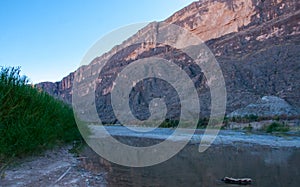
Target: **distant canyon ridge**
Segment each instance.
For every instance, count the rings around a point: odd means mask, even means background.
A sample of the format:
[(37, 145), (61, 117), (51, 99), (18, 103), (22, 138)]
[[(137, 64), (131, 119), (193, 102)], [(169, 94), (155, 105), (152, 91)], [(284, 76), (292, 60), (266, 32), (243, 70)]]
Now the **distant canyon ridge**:
[[(256, 102), (264, 96), (275, 96), (282, 99), (292, 108), (294, 115), (300, 108), (300, 0), (200, 0), (191, 4), (167, 18), (164, 22), (177, 25), (188, 30), (203, 40), (215, 56), (223, 72), (227, 93), (227, 102), (226, 113), (230, 114)], [(95, 58), (90, 65), (81, 67), (58, 82), (42, 82), (35, 86), (68, 103), (72, 104), (72, 89), (75, 73), (83, 73), (92, 71), (93, 65), (102, 59), (112, 56), (97, 78), (101, 80), (95, 91), (95, 104), (101, 120), (106, 123), (113, 123), (117, 121), (111, 106), (110, 96), (114, 81), (117, 75), (125, 66), (138, 59), (156, 56), (171, 60), (184, 69), (196, 86), (201, 105), (201, 116), (208, 116), (210, 112), (210, 91), (205, 77), (199, 68), (196, 68), (186, 55), (169, 46), (145, 45), (131, 45), (142, 35), (150, 30), (155, 24), (150, 24), (131, 37), (102, 56)], [(148, 80), (137, 85), (130, 95), (130, 104), (138, 106), (133, 108), (136, 112), (136, 117), (140, 119), (147, 119), (150, 114), (148, 109), (150, 101), (154, 98), (168, 95), (170, 100), (166, 101), (168, 109), (167, 117), (171, 119), (178, 119), (178, 110), (179, 104), (173, 89), (168, 87), (164, 82), (157, 80)], [(118, 51), (121, 47), (125, 50)]]

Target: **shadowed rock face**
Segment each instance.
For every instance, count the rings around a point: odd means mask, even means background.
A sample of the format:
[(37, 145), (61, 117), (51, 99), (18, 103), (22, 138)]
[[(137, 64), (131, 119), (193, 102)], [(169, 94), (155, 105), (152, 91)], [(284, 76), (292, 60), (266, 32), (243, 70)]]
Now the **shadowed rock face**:
[(72, 101), (72, 89), (74, 77), (74, 73), (73, 72), (68, 75), (69, 76), (64, 77), (61, 81), (53, 83), (51, 82), (45, 82), (39, 83), (35, 85), (36, 87), (43, 90), (53, 96), (57, 98), (61, 99), (67, 103), (71, 103)]
[[(258, 0), (206, 0), (193, 3), (168, 18), (165, 22), (179, 25), (191, 31), (204, 41), (212, 51), (220, 65), (225, 79), (228, 99), (227, 104), (227, 113), (242, 108), (266, 95), (273, 95), (285, 100), (294, 107), (300, 108), (300, 47), (300, 2), (296, 0), (270, 0), (266, 1)], [(101, 81), (96, 90), (96, 104), (98, 112), (103, 122), (111, 123), (116, 121), (109, 100), (113, 82), (117, 74), (127, 65), (135, 60), (155, 56), (170, 59), (184, 69), (193, 81), (197, 88), (201, 103), (201, 114), (206, 117), (210, 112), (210, 94), (207, 82), (200, 69), (195, 68), (192, 61), (183, 54), (167, 46), (157, 46), (151, 45), (141, 46), (137, 45), (131, 46), (142, 34), (147, 32), (151, 26), (147, 26), (136, 34), (106, 54), (93, 60), (91, 64), (78, 69), (79, 74), (84, 74), (93, 70), (93, 64), (115, 53), (98, 77)], [(148, 106), (151, 99), (157, 97), (161, 94), (171, 94), (172, 89), (166, 89), (164, 82), (153, 80), (148, 80), (137, 85), (130, 95), (131, 106), (137, 106), (136, 118), (145, 119), (149, 116)], [(41, 83), (36, 85), (49, 93), (58, 97), (71, 104), (72, 92), (72, 83), (74, 75), (73, 73), (57, 83)], [(169, 118), (174, 119), (178, 118), (178, 108), (175, 100), (169, 102)], [(126, 46), (123, 51), (115, 52)]]

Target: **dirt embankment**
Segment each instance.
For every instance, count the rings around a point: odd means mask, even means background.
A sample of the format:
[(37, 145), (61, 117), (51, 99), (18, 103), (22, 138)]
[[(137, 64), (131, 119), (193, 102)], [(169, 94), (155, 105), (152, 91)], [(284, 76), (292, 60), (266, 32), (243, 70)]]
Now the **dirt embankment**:
[(0, 180), (0, 186), (58, 186), (65, 186), (69, 187), (84, 186), (97, 186), (103, 187), (107, 186), (106, 178), (106, 173), (104, 172), (93, 173), (84, 169), (80, 167), (80, 157), (76, 157), (68, 151), (73, 147), (71, 146), (65, 146), (60, 148), (56, 148), (52, 150), (47, 151), (39, 156), (32, 156), (20, 161), (16, 161), (12, 164), (5, 170), (2, 173), (2, 177)]

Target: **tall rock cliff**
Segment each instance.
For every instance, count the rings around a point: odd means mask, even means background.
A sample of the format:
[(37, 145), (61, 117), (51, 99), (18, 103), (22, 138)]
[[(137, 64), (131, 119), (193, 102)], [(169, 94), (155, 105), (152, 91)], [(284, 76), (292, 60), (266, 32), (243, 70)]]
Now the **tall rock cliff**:
[(55, 97), (64, 101), (70, 104), (72, 101), (72, 89), (74, 77), (74, 71), (67, 76), (65, 77), (60, 81), (54, 83), (52, 82), (44, 82), (36, 84), (36, 87), (43, 90), (44, 91)]
[[(296, 108), (300, 108), (300, 2), (295, 0), (199, 0), (170, 16), (165, 22), (178, 25), (194, 33), (206, 43), (217, 59), (224, 75), (228, 97), (227, 104), (227, 113), (246, 106), (251, 103), (266, 95), (272, 95), (280, 97)], [(202, 102), (202, 116), (209, 115), (209, 90), (202, 72), (190, 63), (191, 59), (183, 54), (168, 46), (147, 46), (132, 45), (140, 36), (149, 31), (155, 23), (144, 28), (127, 40), (104, 55), (93, 60), (90, 65), (79, 68), (77, 72), (81, 73), (92, 71), (93, 64), (114, 54), (98, 77), (101, 82), (96, 89), (96, 106), (102, 121), (109, 123), (116, 121), (110, 102), (110, 93), (117, 74), (127, 65), (136, 60), (152, 56), (156, 56), (172, 60), (186, 71), (196, 86)], [(162, 90), (171, 97), (168, 106), (175, 108), (179, 107), (177, 97), (173, 94), (174, 90), (164, 83), (158, 80), (150, 80), (150, 82), (137, 85), (130, 96), (130, 103), (137, 106), (137, 118), (146, 119), (150, 114), (147, 108), (151, 99), (161, 96)], [(72, 73), (60, 82), (54, 83), (38, 83), (38, 87), (70, 103), (72, 96), (72, 82), (75, 75)], [(169, 118), (176, 118), (178, 114), (176, 110), (169, 112)], [(121, 48), (125, 49), (116, 53)]]

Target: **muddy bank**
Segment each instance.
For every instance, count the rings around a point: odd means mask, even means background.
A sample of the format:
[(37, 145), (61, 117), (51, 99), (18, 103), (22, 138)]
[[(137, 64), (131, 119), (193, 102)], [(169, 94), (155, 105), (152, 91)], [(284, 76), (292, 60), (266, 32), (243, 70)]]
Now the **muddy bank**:
[(12, 186), (16, 187), (31, 186), (65, 186), (69, 187), (84, 186), (98, 186), (103, 187), (107, 186), (106, 178), (106, 173), (104, 172), (93, 173), (80, 167), (80, 160), (68, 151), (73, 147), (71, 146), (63, 146), (65, 147), (56, 148), (52, 150), (47, 151), (39, 156), (28, 157), (23, 160), (16, 161), (12, 164), (5, 170), (1, 179), (0, 180), (0, 186)]
[[(214, 143), (208, 150), (203, 153), (199, 153), (197, 140), (202, 136), (198, 134), (193, 137), (194, 140), (175, 156), (163, 163), (153, 166), (142, 168), (134, 168), (121, 166), (110, 162), (102, 158), (95, 153), (87, 146), (82, 153), (87, 158), (83, 160), (83, 167), (94, 172), (103, 172), (103, 167), (107, 173), (107, 180), (108, 186), (180, 186), (232, 186), (223, 183), (220, 179), (226, 176), (240, 178), (246, 177), (254, 179), (252, 186), (268, 187), (271, 186), (299, 186), (300, 182), (300, 141), (299, 137), (278, 137), (266, 135), (248, 135), (241, 132), (226, 131), (222, 131), (219, 135)], [(164, 130), (151, 134), (147, 137), (141, 137), (133, 133), (121, 134), (127, 132), (120, 129), (116, 130), (115, 127), (111, 127), (115, 133), (114, 134), (119, 141), (133, 145), (151, 145), (162, 141), (156, 138), (159, 133), (162, 137), (165, 133), (171, 130)], [(103, 138), (98, 141), (105, 141)]]

